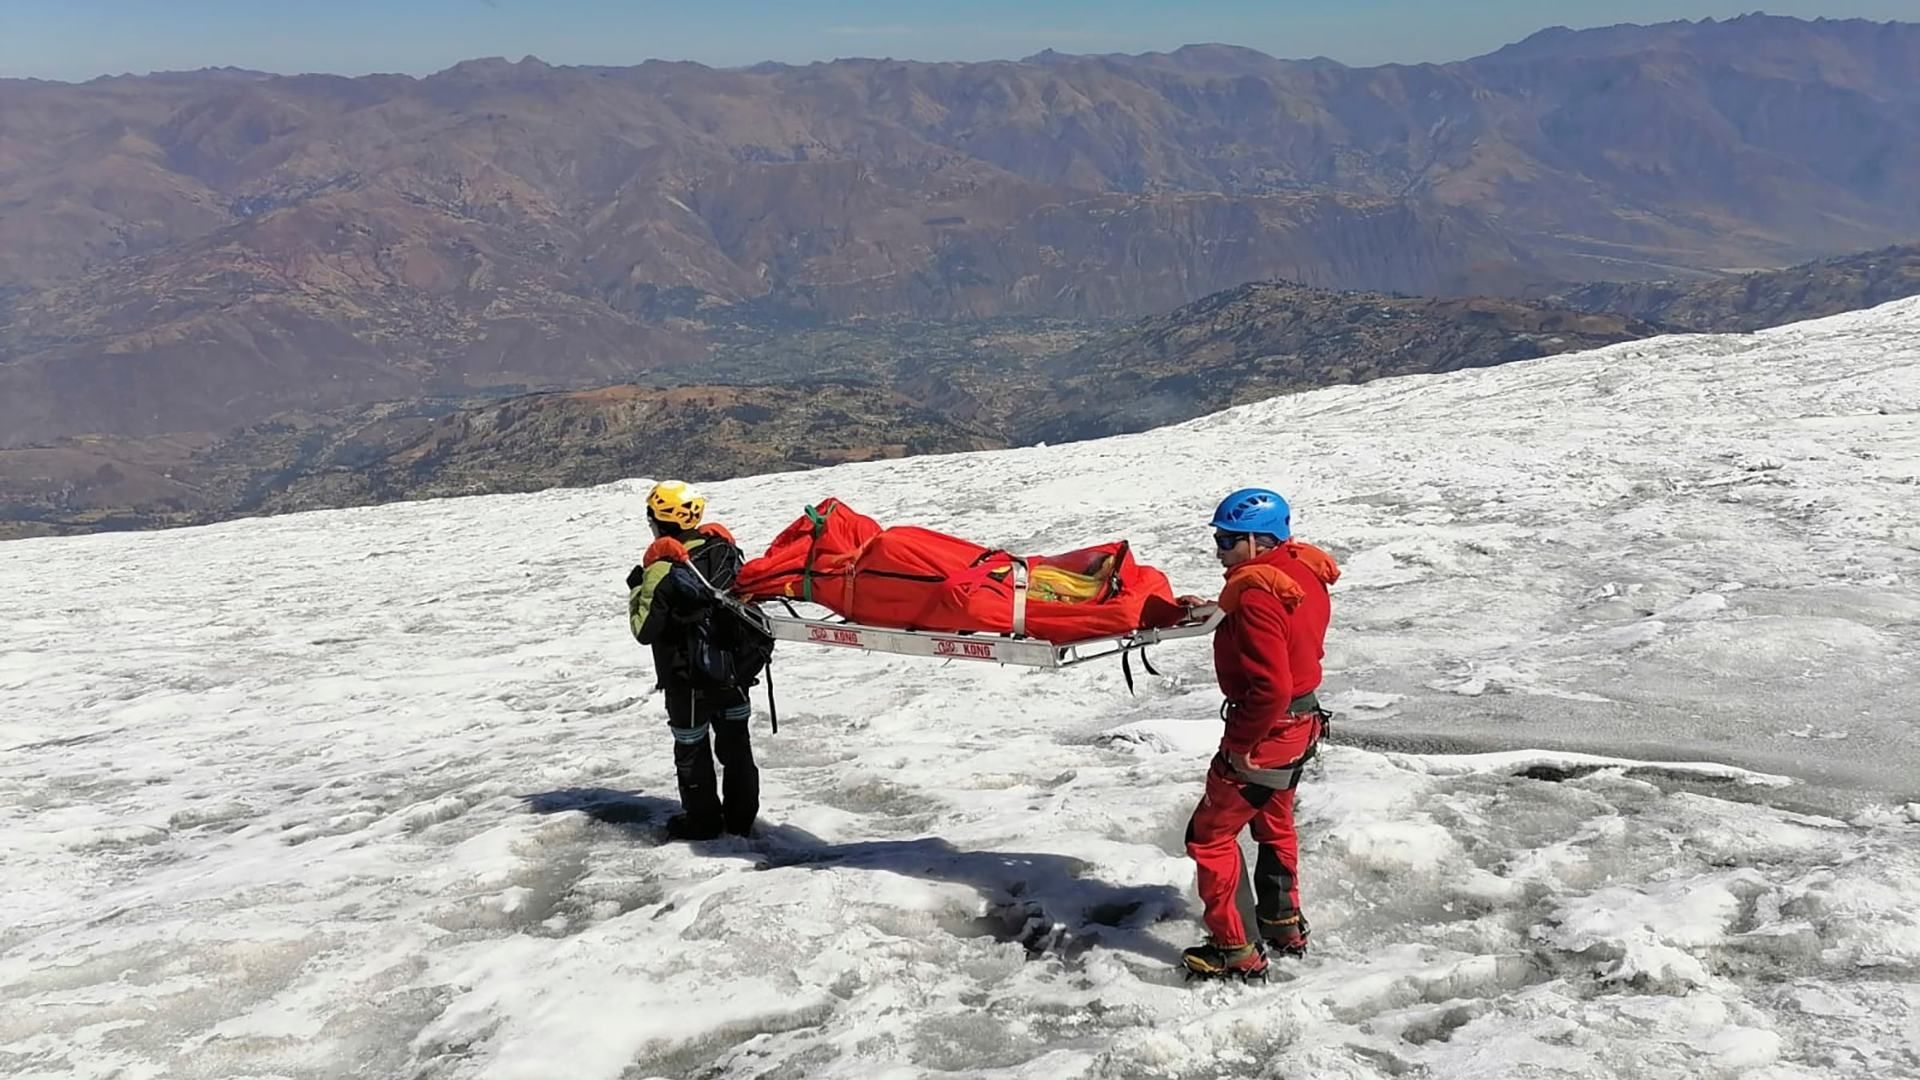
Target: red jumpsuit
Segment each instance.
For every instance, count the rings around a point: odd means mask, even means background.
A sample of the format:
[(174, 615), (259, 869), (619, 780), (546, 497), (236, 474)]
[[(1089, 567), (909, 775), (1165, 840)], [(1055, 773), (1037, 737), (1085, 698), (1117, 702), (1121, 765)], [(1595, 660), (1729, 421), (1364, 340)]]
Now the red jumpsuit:
[[(1254, 876), (1256, 911), (1266, 938), (1299, 921), (1297, 840), (1293, 811), (1298, 772), (1323, 730), (1317, 707), (1299, 701), (1318, 688), (1331, 607), (1327, 588), (1340, 573), (1332, 557), (1312, 545), (1291, 541), (1231, 569), (1219, 603), (1228, 614), (1214, 637), (1214, 661), (1219, 684), (1226, 699), (1222, 745), (1209, 767), (1205, 792), (1187, 827), (1187, 849), (1195, 862), (1207, 929), (1215, 942), (1232, 947), (1250, 940), (1234, 901), (1244, 873), (1238, 833), (1250, 824), (1259, 849)], [(1228, 752), (1248, 754), (1253, 778), (1236, 774), (1227, 761)]]

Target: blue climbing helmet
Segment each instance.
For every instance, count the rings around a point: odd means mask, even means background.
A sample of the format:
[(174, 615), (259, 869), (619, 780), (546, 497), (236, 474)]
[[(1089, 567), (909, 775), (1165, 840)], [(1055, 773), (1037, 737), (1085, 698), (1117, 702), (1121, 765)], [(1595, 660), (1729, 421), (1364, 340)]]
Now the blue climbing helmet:
[(1291, 537), (1289, 505), (1281, 495), (1268, 489), (1246, 488), (1231, 492), (1218, 506), (1212, 517), (1211, 526), (1216, 530), (1234, 533), (1268, 534), (1283, 542)]

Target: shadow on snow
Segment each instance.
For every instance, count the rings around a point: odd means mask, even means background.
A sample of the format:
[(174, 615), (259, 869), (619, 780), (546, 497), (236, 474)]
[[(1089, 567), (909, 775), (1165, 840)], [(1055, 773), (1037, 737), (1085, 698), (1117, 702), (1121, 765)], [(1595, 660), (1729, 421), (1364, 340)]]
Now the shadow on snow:
[[(961, 936), (990, 936), (1001, 942), (1018, 941), (1032, 953), (1058, 952), (1071, 960), (1095, 945), (1124, 950), (1167, 964), (1179, 963), (1179, 950), (1146, 932), (1152, 924), (1188, 914), (1184, 893), (1168, 885), (1121, 886), (1085, 876), (1092, 864), (1061, 854), (962, 849), (939, 837), (830, 843), (794, 826), (762, 824), (751, 839), (727, 838), (689, 843), (689, 849), (708, 856), (745, 858), (762, 871), (789, 869), (855, 869), (968, 885), (987, 903), (987, 912), (963, 926), (946, 927)], [(572, 788), (521, 797), (532, 811), (543, 815), (578, 811), (651, 844), (666, 843), (665, 820), (680, 809), (677, 800), (603, 788)]]

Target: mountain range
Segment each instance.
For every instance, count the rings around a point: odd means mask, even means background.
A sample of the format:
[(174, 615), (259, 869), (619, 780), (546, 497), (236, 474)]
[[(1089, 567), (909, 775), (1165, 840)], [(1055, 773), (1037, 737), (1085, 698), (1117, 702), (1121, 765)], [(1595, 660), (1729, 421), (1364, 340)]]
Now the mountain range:
[[(1682, 330), (1747, 330), (1871, 306), (1920, 293), (1920, 243), (1691, 286), (1584, 287), (1546, 302), (1491, 298), (1423, 298), (1322, 290), (1285, 282), (1249, 283), (1167, 313), (1121, 324), (1010, 319), (957, 324), (870, 320), (805, 328), (733, 327), (709, 371), (737, 384), (671, 387), (629, 385), (466, 403), (439, 399), (280, 415), (222, 436), (74, 437), (44, 447), (0, 450), (0, 536), (189, 524), (237, 516), (418, 498), (600, 483), (634, 475), (671, 475), (707, 480), (850, 461), (1095, 438), (1178, 422), (1248, 401), (1331, 384), (1500, 364)], [(778, 367), (792, 377), (755, 383), (742, 376)]]
[(1594, 280), (1700, 279), (1881, 245), (1920, 229), (1920, 25), (1756, 17), (1550, 32), (1461, 63), (1353, 68), (1214, 45), (1136, 56), (1039, 55), (1020, 61), (963, 64), (865, 60), (731, 70), (659, 61), (621, 69), (476, 59), (427, 77), (276, 76), (228, 69), (70, 84), (0, 79), (0, 447), (80, 435), (205, 437), (295, 410), (345, 410), (385, 402), (483, 399), (621, 383), (667, 386), (702, 381), (718, 335), (743, 321), (801, 327), (859, 319), (1142, 318), (1254, 280), (1410, 295), (1538, 295)]

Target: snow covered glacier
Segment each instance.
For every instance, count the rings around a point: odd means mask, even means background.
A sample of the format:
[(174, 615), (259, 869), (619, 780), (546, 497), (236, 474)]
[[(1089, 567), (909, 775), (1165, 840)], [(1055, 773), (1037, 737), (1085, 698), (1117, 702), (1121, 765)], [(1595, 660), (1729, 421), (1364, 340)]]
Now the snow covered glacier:
[(1205, 642), (1165, 646), (1136, 698), (1108, 666), (1047, 673), (782, 646), (780, 734), (756, 727), (766, 786), (763, 836), (688, 846), (658, 840), (674, 792), (662, 712), (625, 622), (623, 576), (643, 544), (642, 483), (289, 516), (173, 532), (0, 545), (0, 1074), (24, 1078), (279, 1077), (1763, 1077), (1920, 1077), (1920, 334), (1920, 300), (1748, 336), (1674, 337), (1454, 375), (1398, 379), (1263, 402), (1149, 434), (1066, 446), (854, 466), (711, 485), (712, 509), (755, 551), (805, 503), (835, 493), (868, 513), (1035, 551), (1124, 536), (1188, 592), (1216, 582), (1203, 516), (1223, 491), (1248, 482), (1277, 485), (1296, 502), (1298, 530), (1343, 559), (1327, 680), (1339, 740), (1301, 790), (1305, 893), (1317, 949), (1268, 985), (1181, 984), (1171, 965), (1199, 931), (1180, 834), (1218, 729)]

